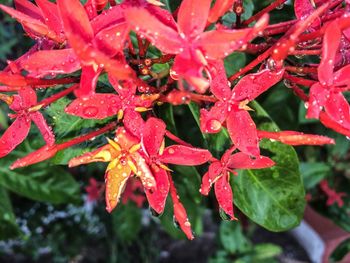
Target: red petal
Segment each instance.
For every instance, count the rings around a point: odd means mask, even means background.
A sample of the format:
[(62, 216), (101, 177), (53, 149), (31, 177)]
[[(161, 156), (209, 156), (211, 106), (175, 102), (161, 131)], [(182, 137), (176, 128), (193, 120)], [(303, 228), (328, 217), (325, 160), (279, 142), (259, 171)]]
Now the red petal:
[(228, 131), (232, 141), (237, 148), (244, 153), (255, 156), (259, 156), (260, 152), (258, 143), (258, 139), (256, 127), (248, 112), (244, 110), (240, 110), (236, 111), (232, 111), (228, 116), (227, 121), (226, 119), (227, 127)]
[(24, 69), (29, 72), (29, 76), (34, 77), (42, 77), (51, 74), (68, 74), (76, 71), (80, 69), (80, 62), (77, 58), (73, 50), (74, 49), (63, 49), (61, 50), (41, 50), (29, 55), (24, 59), (20, 61), (19, 65)]
[[(57, 5), (47, 0), (35, 0), (36, 3), (39, 7), (42, 13), (42, 15), (45, 21), (45, 23), (49, 28), (55, 32), (57, 36), (63, 35), (63, 25), (61, 20), (60, 17)], [(64, 36), (61, 37), (64, 38)]]
[(144, 9), (136, 8), (130, 8), (125, 11), (126, 20), (132, 29), (148, 38), (150, 41), (162, 51), (166, 53), (175, 54), (180, 53), (183, 47), (182, 41), (179, 36), (178, 32), (160, 22), (157, 18)]
[(216, 198), (221, 209), (228, 215), (229, 215), (231, 220), (235, 220), (236, 219), (234, 215), (233, 208), (233, 195), (231, 187), (229, 183), (229, 175), (227, 172), (226, 174), (222, 176), (216, 181), (214, 186)]
[(333, 92), (332, 94), (331, 92), (329, 99), (326, 101), (325, 106), (325, 110), (330, 117), (345, 128), (350, 129), (350, 107), (348, 102), (345, 98), (343, 94), (339, 92)]
[(350, 65), (347, 65), (343, 67), (336, 72), (335, 72), (333, 76), (334, 80), (334, 85), (340, 86), (347, 85), (345, 86), (350, 86), (350, 77), (349, 79), (350, 71)]
[(148, 165), (145, 160), (139, 153), (140, 152), (136, 152), (132, 154), (132, 157), (135, 162), (137, 169), (137, 175), (140, 179), (144, 188), (152, 192), (156, 191), (156, 181)]
[(19, 159), (12, 164), (10, 168), (10, 169), (14, 169), (23, 167), (38, 163), (53, 157), (57, 152), (57, 150), (56, 145), (46, 145), (41, 148), (35, 151), (24, 157)]
[(227, 56), (234, 51), (241, 47), (254, 38), (268, 25), (268, 16), (263, 16), (256, 24), (253, 28), (244, 29), (236, 30), (215, 30), (204, 32), (196, 42), (196, 45), (200, 46), (206, 57), (210, 59), (218, 59), (223, 58)]
[(231, 96), (231, 90), (229, 86), (229, 82), (227, 78), (225, 69), (223, 61), (219, 60), (210, 68), (210, 73), (212, 77), (212, 80), (210, 85), (210, 89), (214, 96), (220, 100), (228, 100)]
[(333, 120), (326, 112), (321, 112), (320, 116), (320, 120), (323, 125), (334, 130), (335, 131), (346, 136), (350, 137), (350, 129), (346, 128), (342, 125)]
[(4, 133), (1, 137), (0, 140), (0, 158), (5, 156), (17, 147), (27, 136), (29, 132), (31, 123), (29, 119), (24, 116), (20, 116), (15, 119), (15, 120), (11, 125)]
[[(315, 9), (313, 5), (311, 4), (310, 0), (295, 0), (294, 2), (294, 6), (295, 14), (297, 19), (302, 20), (304, 19), (313, 13)], [(316, 19), (312, 24), (310, 28), (315, 30), (320, 27), (320, 19)]]
[(27, 0), (14, 0), (14, 3), (17, 11), (21, 12), (27, 15), (28, 16), (41, 21), (44, 23), (45, 21), (39, 8), (31, 2)]
[(91, 26), (92, 26), (95, 33), (96, 34), (102, 30), (109, 27), (114, 25), (117, 24), (125, 22), (124, 14), (123, 9), (120, 4), (116, 6), (114, 6), (103, 12), (98, 16), (94, 18), (91, 22)]
[(126, 131), (127, 130), (123, 127), (119, 127), (116, 131), (116, 135), (115, 140), (121, 147), (124, 150), (128, 150), (134, 146), (139, 143), (139, 142), (138, 138), (137, 138), (130, 133)]
[(32, 106), (36, 104), (37, 102), (37, 97), (35, 91), (31, 88), (27, 87), (18, 91), (18, 95), (20, 96), (21, 101), (22, 109), (27, 109)]
[(164, 138), (166, 127), (165, 123), (161, 120), (156, 118), (150, 117), (146, 122), (143, 129), (142, 136), (142, 141), (145, 148), (147, 152), (150, 156), (156, 156), (158, 153)]
[(329, 90), (318, 83), (315, 84), (310, 87), (309, 100), (310, 101), (306, 104), (307, 106), (307, 111), (306, 118), (314, 118), (318, 119), (321, 112), (329, 96)]
[(252, 158), (248, 155), (244, 153), (240, 152), (234, 154), (230, 156), (227, 166), (232, 169), (261, 169), (270, 167), (275, 165), (274, 161), (267, 157), (261, 156), (255, 157), (257, 158)]
[(163, 212), (166, 200), (169, 190), (169, 182), (168, 178), (167, 173), (166, 171), (154, 165), (152, 167), (152, 172), (155, 179), (157, 188), (153, 192), (149, 190), (145, 191), (149, 204), (156, 212), (156, 213), (160, 214)]
[(206, 195), (208, 195), (210, 191), (212, 184), (215, 183), (219, 176), (220, 175), (222, 174), (223, 170), (222, 164), (221, 163), (217, 161), (218, 162), (214, 162), (209, 166), (208, 171), (209, 172), (205, 173), (202, 179), (202, 182), (200, 190), (201, 194)]
[(228, 111), (228, 104), (224, 102), (218, 101), (220, 102), (216, 102), (214, 106), (208, 111), (204, 109), (200, 109), (200, 127), (202, 131), (202, 132), (209, 133), (216, 133), (220, 131), (223, 123), (227, 117)]
[(178, 12), (177, 20), (179, 29), (179, 31), (188, 37), (197, 35), (203, 32), (205, 28), (210, 9), (211, 0), (183, 0)]
[(214, 5), (211, 9), (209, 14), (208, 21), (210, 23), (214, 23), (222, 16), (233, 7), (233, 6), (236, 1), (237, 0), (217, 0)]
[(39, 112), (34, 112), (30, 114), (30, 117), (34, 123), (35, 123), (43, 137), (46, 143), (46, 144), (51, 145), (55, 144), (55, 136), (53, 132), (52, 133), (52, 128), (49, 126), (48, 125), (43, 115)]
[(62, 42), (64, 40), (62, 39), (61, 39), (56, 35), (54, 31), (50, 30), (49, 29), (46, 25), (39, 20), (31, 17), (25, 14), (6, 6), (2, 5), (0, 5), (0, 9), (1, 9), (10, 15), (14, 18), (25, 27), (34, 33), (42, 37), (47, 37), (53, 40), (58, 42)]
[(66, 113), (77, 116), (87, 119), (102, 119), (116, 115), (120, 109), (121, 105), (120, 104), (120, 100), (118, 96), (114, 94), (106, 94), (98, 93), (89, 97), (79, 98), (74, 100), (65, 110)]
[(173, 145), (166, 148), (161, 156), (159, 156), (159, 160), (164, 163), (176, 164), (181, 165), (189, 165), (189, 166), (202, 164), (208, 161), (211, 157), (211, 155), (209, 151), (203, 149), (195, 148), (179, 145)]
[(116, 207), (123, 192), (125, 187), (125, 185), (128, 179), (131, 174), (131, 168), (127, 165), (115, 165), (117, 166), (107, 171), (105, 176), (106, 188), (105, 193), (106, 209), (110, 214), (115, 207)]
[(318, 76), (319, 82), (323, 85), (329, 86), (333, 84), (333, 73), (336, 55), (340, 44), (341, 35), (342, 35), (341, 31), (337, 24), (339, 22), (336, 20), (328, 25), (324, 34), (321, 61), (318, 68)]
[(131, 134), (139, 139), (141, 138), (141, 133), (143, 129), (144, 125), (144, 121), (139, 113), (133, 110), (129, 109), (126, 109), (124, 113), (124, 117), (123, 122), (124, 126), (128, 132), (132, 133)]
[(259, 137), (266, 138), (268, 138), (280, 141), (285, 144), (294, 145), (318, 145), (331, 144), (335, 144), (334, 140), (328, 137), (324, 136), (315, 135), (300, 133), (302, 132), (289, 131), (275, 132), (259, 131)]
[(247, 99), (247, 100), (251, 101), (280, 81), (282, 78), (284, 73), (284, 69), (277, 72), (274, 72), (268, 69), (266, 69), (256, 73), (249, 74), (242, 78), (233, 89), (232, 98), (237, 101), (242, 101)]
[(87, 66), (83, 66), (82, 69), (80, 84), (80, 87), (74, 91), (74, 94), (78, 97), (86, 97), (93, 96), (95, 93), (96, 85), (98, 81), (98, 78), (102, 70), (101, 68), (97, 68), (95, 71), (95, 68), (91, 65)]

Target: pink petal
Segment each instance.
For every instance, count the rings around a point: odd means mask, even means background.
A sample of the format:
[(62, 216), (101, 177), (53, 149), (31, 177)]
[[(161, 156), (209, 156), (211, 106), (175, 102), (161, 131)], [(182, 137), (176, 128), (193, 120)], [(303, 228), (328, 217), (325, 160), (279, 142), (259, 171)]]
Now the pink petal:
[(333, 76), (334, 80), (334, 85), (340, 86), (347, 85), (345, 86), (350, 86), (350, 80), (349, 76), (350, 72), (350, 65), (346, 65), (340, 69), (336, 72), (335, 72)]
[(260, 152), (258, 143), (258, 139), (256, 127), (248, 112), (244, 110), (240, 110), (236, 111), (232, 111), (228, 116), (226, 121), (229, 134), (232, 141), (237, 148), (244, 153), (254, 156), (259, 156)]
[(15, 149), (27, 136), (29, 132), (31, 124), (30, 119), (29, 119), (25, 116), (18, 116), (12, 124), (7, 129), (1, 137), (0, 140), (0, 158), (4, 157), (5, 156)]
[(275, 162), (269, 158), (264, 156), (259, 156), (255, 158), (252, 158), (248, 155), (244, 153), (240, 152), (234, 154), (230, 156), (228, 163), (228, 167), (232, 169), (261, 169), (271, 167), (275, 165)]
[(76, 71), (80, 69), (80, 62), (74, 53), (73, 49), (63, 49), (61, 50), (41, 50), (31, 54), (19, 62), (20, 67), (24, 69), (29, 72), (29, 76), (34, 77), (43, 77), (50, 74), (68, 74)]
[(166, 171), (154, 165), (151, 168), (153, 175), (155, 179), (157, 188), (153, 192), (149, 190), (145, 191), (149, 204), (156, 212), (156, 213), (160, 214), (163, 212), (165, 205), (166, 199), (168, 195), (169, 189), (169, 182), (168, 178), (167, 173)]
[(163, 163), (166, 163), (182, 165), (186, 165), (190, 166), (195, 165), (199, 165), (204, 163), (208, 161), (211, 157), (211, 155), (209, 151), (203, 149), (195, 148), (179, 145), (173, 145), (166, 148), (161, 156), (159, 156), (159, 160)]
[(332, 119), (326, 112), (321, 112), (320, 116), (320, 120), (323, 125), (337, 132), (346, 136), (350, 137), (350, 129), (349, 129), (345, 127), (341, 124)]
[(211, 83), (210, 84), (210, 89), (214, 96), (220, 100), (228, 100), (231, 96), (231, 90), (229, 86), (229, 82), (227, 78), (225, 69), (223, 61), (219, 60), (211, 67), (210, 68), (210, 72), (212, 79)]
[(121, 105), (120, 104), (120, 100), (118, 96), (114, 94), (107, 94), (97, 93), (89, 97), (78, 98), (73, 101), (70, 105), (66, 107), (65, 112), (69, 114), (81, 117), (87, 119), (102, 119), (116, 115), (120, 109)]
[(40, 162), (48, 159), (54, 157), (57, 152), (57, 150), (56, 145), (46, 145), (26, 156), (15, 161), (10, 167), (10, 169), (14, 169), (23, 167), (38, 163)]
[(21, 12), (27, 15), (28, 16), (41, 21), (41, 22), (45, 23), (45, 21), (39, 8), (31, 2), (28, 0), (14, 0), (14, 3), (17, 11)]
[(282, 79), (284, 73), (284, 69), (277, 72), (274, 72), (268, 69), (266, 69), (256, 73), (249, 74), (242, 78), (233, 89), (232, 98), (237, 101), (241, 101), (246, 100), (252, 101), (253, 100), (267, 90), (277, 83)]
[(211, 0), (184, 0), (181, 4), (180, 8), (179, 8), (177, 20), (180, 33), (182, 33), (188, 37), (197, 35), (203, 32), (205, 28), (210, 9)]
[(95, 33), (96, 34), (102, 30), (116, 24), (123, 23), (125, 22), (124, 13), (124, 11), (121, 5), (116, 5), (104, 11), (98, 16), (94, 18), (91, 22), (91, 26), (92, 26)]
[[(45, 23), (48, 27), (49, 28), (55, 32), (57, 36), (63, 35), (63, 25), (61, 20), (60, 17), (57, 5), (47, 0), (35, 0), (36, 3), (40, 9), (43, 17), (45, 19)], [(60, 37), (64, 38), (64, 35)]]
[(23, 109), (27, 109), (32, 106), (36, 104), (37, 102), (37, 96), (35, 92), (32, 88), (27, 87), (18, 91), (18, 95), (20, 96), (21, 100), (22, 107)]
[(211, 9), (209, 14), (208, 21), (210, 23), (214, 23), (222, 16), (233, 7), (233, 6), (236, 1), (237, 0), (217, 0), (214, 5)]
[(55, 144), (55, 136), (53, 132), (51, 127), (49, 126), (48, 125), (44, 117), (41, 113), (37, 111), (38, 112), (32, 112), (30, 115), (31, 120), (35, 123), (43, 137), (46, 143), (46, 144), (51, 145)]
[(144, 9), (138, 8), (130, 8), (125, 11), (126, 20), (130, 27), (138, 33), (143, 35), (151, 41), (153, 45), (154, 45), (162, 51), (166, 53), (172, 54), (176, 54), (181, 52), (183, 45), (178, 33), (171, 28), (167, 26), (162, 23), (154, 16)]
[(230, 216), (230, 220), (234, 220), (236, 219), (234, 215), (233, 208), (233, 195), (231, 187), (229, 181), (229, 175), (227, 172), (226, 174), (220, 177), (216, 182), (214, 186), (216, 198), (220, 207), (226, 214)]
[[(302, 20), (304, 19), (313, 13), (315, 9), (314, 7), (309, 0), (295, 0), (294, 2), (294, 6), (295, 14), (297, 19)], [(319, 28), (320, 26), (320, 20), (319, 18), (315, 20), (310, 27), (311, 29), (315, 30)]]
[(164, 138), (166, 127), (165, 123), (162, 120), (155, 118), (152, 117), (148, 119), (147, 120), (144, 126), (142, 134), (142, 141), (145, 148), (147, 152), (150, 156), (156, 156), (158, 153)]
[(91, 96), (95, 94), (96, 85), (98, 81), (98, 78), (102, 70), (103, 69), (99, 68), (96, 69), (91, 65), (87, 66), (83, 66), (82, 69), (80, 84), (80, 87), (74, 91), (74, 94), (78, 97), (87, 97)]

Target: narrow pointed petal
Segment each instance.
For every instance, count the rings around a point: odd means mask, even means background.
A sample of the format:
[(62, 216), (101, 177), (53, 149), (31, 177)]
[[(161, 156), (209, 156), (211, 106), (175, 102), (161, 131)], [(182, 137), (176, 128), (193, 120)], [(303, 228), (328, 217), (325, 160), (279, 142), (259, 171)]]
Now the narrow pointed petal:
[(142, 141), (145, 148), (147, 152), (150, 156), (156, 156), (158, 153), (164, 138), (166, 127), (165, 123), (161, 120), (156, 118), (150, 117), (146, 122), (143, 129), (142, 137)]
[(244, 153), (240, 152), (234, 154), (230, 156), (228, 163), (228, 167), (232, 169), (260, 169), (267, 168), (271, 167), (275, 165), (275, 162), (269, 158), (264, 156), (259, 156), (255, 158), (252, 158), (248, 155)]
[(107, 144), (91, 152), (88, 152), (80, 156), (73, 158), (69, 161), (68, 166), (71, 167), (80, 166), (78, 165), (85, 164), (95, 162), (109, 162), (113, 159), (112, 158), (117, 156), (118, 154), (113, 151), (111, 145)]
[(57, 151), (56, 145), (46, 145), (41, 148), (33, 152), (26, 156), (15, 161), (10, 167), (10, 169), (14, 169), (23, 167), (38, 163), (51, 158), (54, 157), (58, 150)]
[(161, 168), (153, 164), (152, 169), (152, 173), (155, 179), (157, 188), (156, 189), (156, 190), (152, 192), (153, 191), (147, 190), (145, 191), (149, 205), (156, 211), (156, 213), (160, 214), (163, 212), (165, 205), (166, 199), (168, 195), (169, 189), (169, 182), (167, 174), (167, 172)]
[(91, 25), (95, 34), (95, 35), (102, 30), (109, 27), (120, 23), (124, 23), (125, 22), (124, 13), (124, 7), (123, 9), (121, 5), (116, 5), (102, 12), (101, 15), (97, 16), (91, 21)]
[(72, 73), (80, 69), (80, 62), (72, 49), (68, 49), (56, 50), (41, 50), (29, 55), (24, 59), (19, 62), (20, 67), (29, 72), (28, 76), (35, 77), (37, 78), (52, 74), (67, 74)]
[(349, 87), (350, 85), (350, 77), (349, 79), (350, 71), (350, 65), (346, 65), (340, 69), (336, 72), (335, 72), (333, 76), (334, 80), (334, 85), (338, 86), (342, 86), (345, 85)]
[(341, 36), (342, 34), (340, 29), (337, 24), (337, 20), (336, 23), (332, 22), (327, 27), (323, 39), (322, 54), (322, 58), (318, 68), (318, 76), (319, 82), (323, 85), (329, 86), (333, 84), (333, 73), (335, 62), (336, 54), (338, 50), (340, 43)]
[(115, 167), (107, 171), (105, 177), (105, 181), (106, 185), (105, 192), (106, 209), (110, 214), (113, 210), (117, 205), (124, 190), (126, 183), (128, 179), (131, 174), (131, 168), (127, 165), (120, 165), (120, 164)]
[(229, 86), (229, 82), (227, 78), (225, 69), (224, 64), (222, 60), (218, 60), (214, 65), (210, 67), (210, 73), (212, 77), (212, 80), (210, 85), (210, 89), (214, 96), (220, 100), (228, 100), (231, 96), (231, 90)]
[(236, 219), (234, 215), (233, 208), (233, 195), (231, 187), (229, 183), (229, 175), (227, 172), (227, 174), (220, 177), (216, 182), (214, 186), (216, 198), (221, 209), (229, 216), (230, 216), (230, 220), (234, 220)]
[[(21, 103), (22, 108), (25, 108), (26, 109), (36, 104), (37, 102), (37, 97), (36, 93), (33, 88), (28, 87), (26, 87), (18, 91), (18, 96), (20, 97)], [(9, 107), (12, 108), (12, 105)]]
[(0, 138), (0, 158), (4, 157), (17, 147), (27, 136), (29, 132), (31, 123), (29, 119), (25, 116), (20, 116), (15, 119), (15, 120), (9, 127)]
[(26, 28), (26, 30), (29, 30), (35, 34), (42, 37), (47, 37), (51, 39), (60, 43), (64, 40), (62, 39), (61, 39), (56, 35), (54, 31), (50, 30), (44, 23), (37, 19), (30, 17), (29, 16), (17, 11), (17, 10), (11, 8), (3, 5), (0, 5), (0, 9), (12, 16), (14, 18)]
[(97, 93), (89, 97), (79, 98), (75, 99), (73, 102), (66, 107), (65, 112), (72, 115), (87, 119), (104, 119), (112, 116), (116, 116), (121, 107), (120, 100), (118, 96), (114, 94), (101, 93)]
[(145, 36), (157, 47), (162, 51), (166, 53), (172, 54), (176, 54), (180, 53), (183, 47), (182, 41), (179, 36), (178, 32), (160, 22), (157, 18), (144, 9), (136, 8), (130, 8), (125, 11), (125, 17), (127, 22), (134, 31)]
[(284, 73), (284, 69), (277, 72), (274, 72), (268, 69), (266, 69), (255, 73), (249, 74), (243, 77), (237, 84), (233, 89), (232, 98), (237, 101), (242, 101), (247, 99), (247, 100), (251, 101), (258, 97), (261, 94), (279, 82), (282, 78)]
[(191, 228), (191, 224), (189, 221), (187, 213), (185, 208), (181, 202), (180, 201), (175, 186), (169, 174), (170, 192), (170, 194), (173, 202), (174, 216), (174, 217), (176, 221), (179, 225), (181, 229), (187, 237), (188, 239), (193, 240), (194, 236)]
[(301, 132), (289, 131), (275, 132), (259, 131), (259, 137), (264, 138), (268, 138), (280, 141), (285, 144), (292, 145), (316, 145), (335, 144), (334, 140), (328, 137), (324, 136), (308, 134), (305, 134)]
[(211, 0), (183, 0), (178, 12), (177, 22), (178, 22), (179, 31), (188, 37), (191, 36), (195, 36), (203, 32), (205, 28), (210, 9)]
[(223, 169), (222, 164), (219, 162), (213, 162), (209, 167), (207, 173), (206, 172), (202, 178), (202, 182), (200, 190), (200, 193), (204, 195), (208, 195), (212, 186), (216, 181), (219, 177), (221, 174), (222, 176)]
[(188, 165), (190, 166), (195, 165), (199, 165), (205, 163), (212, 157), (209, 151), (203, 149), (195, 148), (179, 145), (173, 145), (166, 148), (161, 156), (159, 156), (159, 160), (163, 163), (166, 163), (182, 165)]
[(80, 84), (79, 88), (74, 91), (74, 93), (77, 97), (82, 98), (93, 96), (95, 93), (96, 85), (98, 81), (98, 78), (102, 70), (100, 67), (96, 68), (92, 65), (87, 65), (89, 66), (84, 66), (82, 67), (82, 71), (80, 79)]
[(256, 24), (253, 28), (242, 29), (238, 30), (215, 30), (204, 32), (196, 42), (197, 45), (201, 47), (201, 49), (207, 58), (212, 59), (219, 59), (223, 58), (227, 56), (234, 51), (241, 47), (254, 38), (268, 25), (268, 16), (263, 16)]
[(220, 131), (222, 127), (222, 123), (226, 120), (228, 113), (228, 104), (224, 102), (218, 101), (220, 102), (216, 102), (214, 106), (208, 111), (204, 109), (200, 109), (200, 127), (202, 132), (209, 133), (216, 133)]
[(42, 15), (45, 19), (45, 22), (48, 27), (55, 32), (57, 36), (59, 36), (64, 33), (63, 32), (63, 25), (61, 20), (60, 17), (57, 5), (47, 0), (35, 0), (36, 3), (39, 7), (41, 11)]
[(52, 129), (47, 123), (44, 117), (41, 113), (37, 111), (30, 114), (30, 116), (31, 120), (35, 123), (43, 137), (47, 145), (51, 145), (55, 144), (55, 136), (52, 130)]
[(139, 144), (139, 139), (130, 133), (123, 127), (119, 127), (116, 131), (116, 136), (114, 140), (119, 144), (122, 149), (127, 150), (131, 149), (131, 148), (135, 147), (135, 145)]
[[(295, 14), (297, 19), (301, 20), (304, 19), (313, 13), (315, 9), (310, 0), (295, 0), (294, 3), (294, 8)], [(311, 24), (310, 28), (313, 30), (319, 29), (321, 20), (318, 18), (316, 18), (314, 22)]]
[(39, 20), (44, 23), (45, 21), (39, 8), (31, 2), (28, 0), (14, 0), (14, 2), (16, 10), (25, 14), (28, 16), (33, 18)]
[(229, 134), (232, 141), (237, 148), (244, 153), (254, 156), (259, 156), (260, 152), (258, 143), (258, 139), (256, 127), (248, 112), (244, 110), (237, 111), (232, 111), (228, 116), (226, 121)]
[(329, 93), (329, 89), (328, 89), (324, 87), (319, 83), (315, 83), (317, 84), (312, 85), (310, 89), (309, 98), (309, 102), (307, 102), (307, 111), (306, 118), (313, 118), (318, 119), (321, 111), (326, 103), (327, 99), (330, 95)]
[(228, 11), (231, 9), (236, 1), (237, 0), (217, 0), (214, 5), (211, 9), (208, 18), (208, 22), (210, 23), (214, 23)]
[(326, 101), (325, 106), (325, 110), (330, 117), (338, 123), (345, 127), (345, 128), (350, 129), (350, 108), (349, 103), (341, 92), (332, 92), (330, 95), (329, 99)]

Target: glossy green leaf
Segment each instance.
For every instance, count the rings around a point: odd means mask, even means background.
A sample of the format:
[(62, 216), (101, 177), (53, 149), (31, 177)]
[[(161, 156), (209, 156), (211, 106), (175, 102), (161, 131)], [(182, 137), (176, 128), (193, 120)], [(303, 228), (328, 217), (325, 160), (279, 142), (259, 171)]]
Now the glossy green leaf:
[(239, 253), (244, 253), (251, 249), (251, 245), (249, 241), (244, 235), (242, 231), (241, 226), (239, 222), (223, 221), (222, 221), (220, 225), (219, 234), (221, 243), (225, 250), (232, 254)]
[(333, 262), (338, 262), (342, 260), (350, 251), (350, 238), (348, 238), (340, 243), (334, 250), (331, 254), (330, 256), (330, 260)]
[(8, 195), (7, 190), (2, 187), (0, 187), (0, 239), (2, 240), (17, 237), (20, 233), (20, 231), (18, 226), (16, 222), (16, 218), (13, 212), (11, 202)]
[(300, 168), (301, 173), (303, 178), (305, 188), (307, 189), (311, 189), (311, 188), (316, 186), (319, 182), (327, 176), (330, 175), (331, 169), (331, 168), (328, 164), (324, 163), (301, 163)]
[[(273, 167), (268, 169), (252, 170), (240, 170), (238, 176), (233, 178), (234, 204), (253, 221), (271, 231), (284, 231), (292, 228), (298, 225), (303, 215), (305, 204), (305, 194), (301, 176), (300, 175), (297, 155), (292, 147), (275, 141), (263, 140), (260, 144), (263, 153), (273, 159), (277, 164)], [(272, 121), (264, 110), (256, 103), (252, 103), (252, 106), (255, 110), (255, 118), (260, 129), (273, 131), (279, 129)]]

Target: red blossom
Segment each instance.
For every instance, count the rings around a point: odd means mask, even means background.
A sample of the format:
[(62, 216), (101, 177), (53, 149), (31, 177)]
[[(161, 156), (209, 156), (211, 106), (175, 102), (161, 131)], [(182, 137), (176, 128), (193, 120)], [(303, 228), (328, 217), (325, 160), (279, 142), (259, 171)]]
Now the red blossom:
[(338, 206), (341, 207), (344, 205), (344, 201), (341, 199), (347, 195), (347, 194), (343, 192), (337, 192), (333, 189), (330, 188), (327, 180), (322, 180), (320, 183), (320, 187), (323, 192), (327, 195), (327, 201), (326, 205), (329, 206), (334, 205), (332, 204), (337, 203)]

